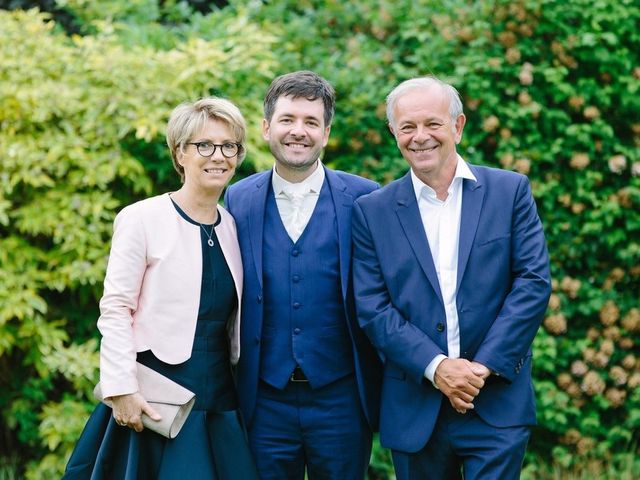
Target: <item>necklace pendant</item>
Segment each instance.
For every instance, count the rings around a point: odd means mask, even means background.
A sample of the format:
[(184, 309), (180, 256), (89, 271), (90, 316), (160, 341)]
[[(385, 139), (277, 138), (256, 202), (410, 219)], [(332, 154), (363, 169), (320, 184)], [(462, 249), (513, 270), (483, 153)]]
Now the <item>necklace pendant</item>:
[(208, 245), (211, 247), (215, 246), (214, 245), (214, 242), (213, 241), (210, 237), (207, 241)]

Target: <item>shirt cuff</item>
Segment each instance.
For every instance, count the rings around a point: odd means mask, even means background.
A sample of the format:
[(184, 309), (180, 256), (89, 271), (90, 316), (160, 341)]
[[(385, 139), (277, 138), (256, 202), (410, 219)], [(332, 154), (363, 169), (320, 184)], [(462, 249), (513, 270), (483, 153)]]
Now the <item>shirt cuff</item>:
[(436, 389), (437, 387), (434, 382), (434, 377), (436, 369), (443, 360), (448, 358), (447, 356), (442, 354), (438, 354), (427, 366), (424, 373), (424, 377), (428, 379), (433, 385)]

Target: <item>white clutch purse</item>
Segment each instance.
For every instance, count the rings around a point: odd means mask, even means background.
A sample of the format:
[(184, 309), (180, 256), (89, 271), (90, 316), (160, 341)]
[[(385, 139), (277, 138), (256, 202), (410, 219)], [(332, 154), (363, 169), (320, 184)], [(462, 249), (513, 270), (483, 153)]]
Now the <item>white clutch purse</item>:
[[(140, 393), (155, 411), (163, 418), (159, 421), (155, 421), (145, 414), (141, 416), (144, 427), (170, 439), (175, 438), (186, 420), (195, 402), (195, 394), (187, 389), (152, 369), (137, 362), (137, 377)], [(99, 382), (94, 389), (94, 396), (108, 406), (112, 407), (111, 401), (104, 399)]]

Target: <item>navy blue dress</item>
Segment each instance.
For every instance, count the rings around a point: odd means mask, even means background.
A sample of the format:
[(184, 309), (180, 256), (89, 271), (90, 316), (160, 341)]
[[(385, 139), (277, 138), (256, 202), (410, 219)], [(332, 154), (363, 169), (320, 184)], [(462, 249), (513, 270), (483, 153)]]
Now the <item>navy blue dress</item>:
[[(196, 394), (196, 403), (177, 437), (171, 440), (147, 429), (139, 433), (130, 428), (117, 425), (112, 416), (112, 409), (100, 403), (89, 419), (67, 465), (63, 479), (70, 480), (167, 480), (187, 478), (230, 480), (258, 479), (247, 442), (245, 430), (240, 418), (229, 356), (229, 341), (226, 327), (227, 321), (237, 304), (235, 287), (232, 276), (213, 230), (211, 238), (215, 244), (211, 247), (207, 244), (214, 225), (204, 225), (201, 229), (203, 265), (200, 304), (192, 354), (186, 362), (176, 365), (165, 364), (148, 351), (138, 353), (137, 361), (161, 373), (187, 388)], [(199, 225), (191, 219), (174, 203), (175, 207), (186, 221)]]

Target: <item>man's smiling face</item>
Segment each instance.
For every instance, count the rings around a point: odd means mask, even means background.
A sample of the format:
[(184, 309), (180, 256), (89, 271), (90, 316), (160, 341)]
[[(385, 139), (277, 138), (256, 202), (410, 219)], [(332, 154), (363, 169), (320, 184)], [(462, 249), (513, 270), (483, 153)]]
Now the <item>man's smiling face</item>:
[(309, 100), (305, 98), (292, 98), (284, 95), (277, 100), (271, 121), (263, 120), (263, 138), (268, 141), (270, 149), (276, 160), (276, 168), (280, 174), (282, 169), (298, 172), (305, 171), (312, 167), (318, 159), (321, 151), (327, 143), (331, 126), (324, 126), (324, 106), (321, 99)]
[(460, 142), (465, 121), (465, 117), (461, 114), (454, 122), (451, 117), (449, 111), (450, 99), (447, 93), (440, 87), (436, 85), (426, 89), (411, 89), (398, 99), (394, 109), (394, 123), (390, 128), (396, 139), (397, 144), (403, 156), (419, 178), (426, 182), (424, 178), (434, 180), (454, 171), (457, 161), (456, 144)]

